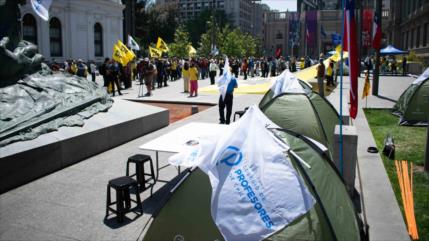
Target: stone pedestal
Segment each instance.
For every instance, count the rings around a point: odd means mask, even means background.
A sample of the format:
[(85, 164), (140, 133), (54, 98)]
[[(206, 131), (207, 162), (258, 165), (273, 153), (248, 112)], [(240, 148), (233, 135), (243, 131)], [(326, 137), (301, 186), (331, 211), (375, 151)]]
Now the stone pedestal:
[(197, 105), (192, 105), (191, 109), (191, 113), (194, 114), (198, 113), (199, 111), (199, 109)]
[[(342, 130), (343, 138), (343, 178), (345, 182), (349, 194), (352, 194), (354, 189), (355, 183), (355, 177), (357, 158), (357, 145), (358, 137), (355, 126), (344, 125)], [(340, 153), (340, 127), (338, 124), (335, 129), (334, 145), (333, 156), (335, 164), (341, 174)]]

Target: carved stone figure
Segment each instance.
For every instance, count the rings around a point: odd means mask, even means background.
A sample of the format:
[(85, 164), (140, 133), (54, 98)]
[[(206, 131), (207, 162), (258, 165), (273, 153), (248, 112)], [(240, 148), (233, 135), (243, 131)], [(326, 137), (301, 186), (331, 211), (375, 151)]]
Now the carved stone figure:
[(62, 73), (52, 73), (48, 66), (42, 63), (43, 57), (37, 53), (37, 46), (27, 41), (20, 40), (19, 4), (25, 4), (26, 0), (0, 0), (0, 132), (0, 147), (18, 141), (33, 139), (41, 134), (55, 130), (62, 126), (83, 126), (84, 120), (101, 111), (107, 111), (112, 105), (113, 101), (104, 89), (99, 87), (95, 83), (84, 78)]

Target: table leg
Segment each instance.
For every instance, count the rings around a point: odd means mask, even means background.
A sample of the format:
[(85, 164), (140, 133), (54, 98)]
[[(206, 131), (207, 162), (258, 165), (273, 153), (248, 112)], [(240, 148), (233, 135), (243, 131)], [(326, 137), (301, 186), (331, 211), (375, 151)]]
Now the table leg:
[(159, 155), (157, 150), (156, 152), (156, 180), (160, 179), (159, 178)]

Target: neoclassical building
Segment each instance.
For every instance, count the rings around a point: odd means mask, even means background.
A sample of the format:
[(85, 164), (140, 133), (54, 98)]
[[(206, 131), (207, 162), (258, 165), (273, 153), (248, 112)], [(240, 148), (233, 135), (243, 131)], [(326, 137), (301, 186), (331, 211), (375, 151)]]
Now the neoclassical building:
[(112, 48), (115, 42), (123, 37), (123, 12), (124, 6), (120, 0), (53, 0), (49, 13), (50, 17), (49, 21), (45, 21), (38, 17), (33, 11), (29, 3), (25, 5), (21, 6), (22, 30), (22, 38), (36, 44), (39, 48), (39, 52), (49, 61), (56, 60), (54, 61), (61, 62), (67, 59), (73, 59), (94, 60), (97, 62), (103, 62), (104, 58), (112, 56)]

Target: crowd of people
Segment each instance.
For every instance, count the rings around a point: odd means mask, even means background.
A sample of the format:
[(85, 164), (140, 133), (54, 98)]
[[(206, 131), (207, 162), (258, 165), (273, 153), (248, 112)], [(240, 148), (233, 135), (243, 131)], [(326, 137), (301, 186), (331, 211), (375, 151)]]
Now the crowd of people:
[[(407, 57), (403, 56), (401, 61), (397, 61), (395, 56), (383, 56), (381, 57), (380, 58), (380, 73), (382, 74), (386, 74), (397, 75), (401, 72), (403, 76), (407, 75)], [(368, 72), (372, 71), (374, 63), (374, 57), (370, 56), (367, 56), (364, 60), (364, 64), (366, 69)]]

